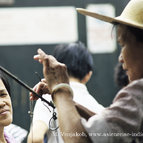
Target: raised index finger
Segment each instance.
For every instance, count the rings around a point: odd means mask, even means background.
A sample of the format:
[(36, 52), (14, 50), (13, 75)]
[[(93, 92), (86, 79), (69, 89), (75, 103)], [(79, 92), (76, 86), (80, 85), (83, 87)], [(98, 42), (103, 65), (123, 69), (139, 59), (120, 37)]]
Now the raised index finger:
[(47, 54), (41, 49), (38, 49), (37, 51), (40, 56), (40, 58), (44, 59)]

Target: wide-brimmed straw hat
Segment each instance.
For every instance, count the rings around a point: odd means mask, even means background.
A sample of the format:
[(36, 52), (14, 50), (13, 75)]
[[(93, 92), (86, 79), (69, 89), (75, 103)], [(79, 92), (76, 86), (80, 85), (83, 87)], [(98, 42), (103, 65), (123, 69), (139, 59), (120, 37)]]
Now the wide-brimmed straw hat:
[(123, 11), (120, 16), (116, 17), (111, 17), (96, 13), (97, 12), (92, 12), (85, 9), (79, 8), (77, 8), (77, 11), (82, 14), (85, 15), (93, 17), (101, 20), (106, 22), (113, 23), (113, 24), (116, 23), (122, 24), (135, 27), (138, 28), (143, 29), (143, 0), (130, 0), (130, 1), (127, 5)]

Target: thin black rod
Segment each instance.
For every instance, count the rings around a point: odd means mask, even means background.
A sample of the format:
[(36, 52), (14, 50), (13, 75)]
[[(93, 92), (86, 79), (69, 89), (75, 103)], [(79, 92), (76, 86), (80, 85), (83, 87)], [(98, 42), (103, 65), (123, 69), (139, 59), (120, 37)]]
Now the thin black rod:
[(31, 88), (17, 77), (11, 73), (1, 66), (0, 67), (1, 72), (2, 71), (12, 78), (21, 85), (31, 92), (36, 96), (41, 99), (41, 100), (45, 102), (50, 106), (53, 108), (55, 108), (55, 107), (52, 102), (50, 102), (46, 100), (41, 96), (37, 94), (34, 90), (31, 89), (33, 88)]

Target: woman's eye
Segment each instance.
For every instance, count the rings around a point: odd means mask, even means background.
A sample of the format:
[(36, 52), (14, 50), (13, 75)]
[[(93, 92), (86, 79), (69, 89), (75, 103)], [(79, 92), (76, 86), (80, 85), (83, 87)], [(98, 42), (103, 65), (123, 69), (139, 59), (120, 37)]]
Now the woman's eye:
[(0, 96), (6, 96), (8, 94), (6, 93), (0, 93)]

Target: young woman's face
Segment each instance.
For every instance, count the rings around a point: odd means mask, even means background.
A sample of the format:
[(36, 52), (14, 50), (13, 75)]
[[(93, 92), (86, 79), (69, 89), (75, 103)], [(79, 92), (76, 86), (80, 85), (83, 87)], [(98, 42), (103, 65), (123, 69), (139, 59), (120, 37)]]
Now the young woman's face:
[(2, 80), (0, 78), (0, 127), (6, 126), (9, 125), (12, 121), (12, 108), (11, 99)]
[(129, 78), (129, 81), (132, 81), (138, 79), (143, 78), (143, 43), (138, 42), (135, 37), (131, 33), (126, 36), (126, 37), (124, 36), (125, 32), (125, 28), (126, 27), (122, 26), (118, 28), (118, 41), (120, 44), (122, 48), (121, 51), (119, 58), (119, 60), (123, 65), (123, 69), (127, 71), (127, 74)]

